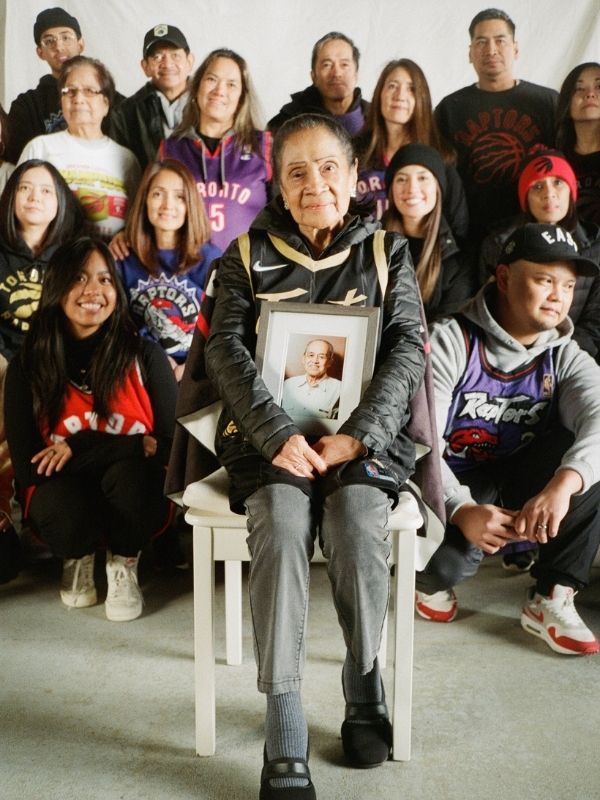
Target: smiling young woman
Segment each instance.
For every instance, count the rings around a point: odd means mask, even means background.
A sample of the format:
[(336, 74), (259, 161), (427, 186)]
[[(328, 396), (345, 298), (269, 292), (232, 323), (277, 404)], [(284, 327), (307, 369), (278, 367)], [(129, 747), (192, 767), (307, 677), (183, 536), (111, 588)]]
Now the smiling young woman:
[(402, 58), (389, 61), (380, 74), (373, 94), (373, 98), (363, 129), (354, 141), (359, 158), (358, 195), (375, 203), (375, 217), (380, 220), (388, 206), (388, 200), (384, 178), (386, 169), (395, 153), (400, 147), (410, 143), (419, 143), (433, 147), (441, 154), (446, 165), (446, 190), (444, 198), (444, 214), (454, 234), (459, 240), (466, 237), (469, 219), (462, 182), (454, 166), (455, 157), (453, 152), (440, 136), (433, 113), (430, 91), (425, 75), (419, 66), (410, 59)]
[(105, 245), (84, 237), (58, 249), (49, 263), (38, 310), (20, 354), (9, 364), (6, 385), (6, 429), (23, 513), (64, 564), (60, 593), (63, 604), (78, 609), (98, 602), (94, 578), (94, 555), (99, 542), (108, 541), (106, 570), (108, 585), (105, 607), (107, 618), (114, 621), (133, 620), (142, 613), (142, 597), (137, 578), (138, 553), (151, 537), (167, 526), (170, 508), (163, 494), (164, 471), (173, 433), (176, 383), (162, 348), (137, 336), (128, 314), (127, 303), (111, 256)]
[(472, 260), (465, 251), (460, 249), (442, 213), (443, 198), (447, 188), (447, 173), (444, 161), (436, 149), (421, 144), (408, 144), (397, 150), (384, 175), (390, 204), (381, 222), (385, 229), (402, 233), (407, 237), (428, 321), (454, 312), (475, 293), (475, 278)]
[(125, 234), (130, 244), (129, 255), (116, 263), (127, 294), (131, 315), (141, 335), (159, 342), (168, 355), (177, 379), (181, 379), (200, 307), (209, 265), (221, 252), (210, 240), (210, 228), (203, 205), (190, 172), (181, 162), (174, 159), (167, 159), (147, 166), (129, 216)]

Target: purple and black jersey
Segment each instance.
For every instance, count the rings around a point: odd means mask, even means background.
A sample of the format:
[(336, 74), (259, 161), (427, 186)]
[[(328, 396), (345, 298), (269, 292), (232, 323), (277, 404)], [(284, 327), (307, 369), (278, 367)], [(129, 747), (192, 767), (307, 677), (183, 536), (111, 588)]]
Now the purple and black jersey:
[(493, 367), (488, 361), (481, 329), (459, 316), (459, 322), (464, 331), (467, 354), (467, 364), (461, 380), (455, 388), (444, 433), (445, 446), (444, 457), (454, 474), (471, 469), (479, 464), (505, 458), (524, 446), (547, 429), (556, 412), (555, 393), (556, 382), (552, 347), (547, 349), (528, 363), (511, 372), (505, 373)]
[(211, 225), (211, 241), (223, 252), (231, 241), (249, 229), (251, 223), (268, 201), (268, 185), (271, 179), (270, 154), (272, 135), (268, 132), (257, 132), (257, 150), (238, 147), (233, 134), (226, 135), (220, 142), (215, 151), (211, 153), (201, 138), (170, 138), (162, 141), (159, 150), (160, 158), (173, 158), (185, 164), (194, 176)]

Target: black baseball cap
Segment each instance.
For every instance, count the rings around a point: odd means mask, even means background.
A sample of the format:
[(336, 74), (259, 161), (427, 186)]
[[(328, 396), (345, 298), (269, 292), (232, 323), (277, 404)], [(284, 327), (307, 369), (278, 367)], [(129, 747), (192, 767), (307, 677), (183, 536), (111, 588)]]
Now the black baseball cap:
[(144, 37), (143, 50), (143, 56), (145, 59), (149, 51), (155, 44), (167, 43), (172, 45), (176, 48), (182, 48), (189, 54), (189, 45), (183, 33), (177, 27), (164, 24), (158, 24), (148, 31)]
[(549, 263), (561, 261), (567, 261), (572, 262), (578, 274), (588, 276), (596, 276), (600, 271), (600, 267), (593, 261), (579, 254), (577, 245), (570, 232), (559, 226), (551, 224), (529, 223), (516, 229), (505, 242), (498, 263), (507, 265), (521, 259), (537, 263)]

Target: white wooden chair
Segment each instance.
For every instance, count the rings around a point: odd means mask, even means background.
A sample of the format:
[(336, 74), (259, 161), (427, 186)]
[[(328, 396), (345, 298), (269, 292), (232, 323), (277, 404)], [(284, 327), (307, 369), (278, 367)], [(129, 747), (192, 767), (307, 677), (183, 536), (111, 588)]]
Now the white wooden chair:
[[(241, 562), (250, 558), (246, 542), (246, 517), (230, 512), (227, 495), (227, 476), (223, 468), (205, 479), (189, 485), (184, 493), (183, 502), (188, 509), (186, 519), (193, 527), (195, 691), (196, 749), (198, 755), (209, 756), (215, 754), (216, 744), (214, 615), (214, 561), (225, 561), (226, 646), (227, 664), (242, 664), (242, 590)], [(411, 738), (413, 645), (415, 568), (421, 568), (429, 556), (424, 552), (420, 557), (416, 532), (423, 522), (416, 501), (410, 494), (404, 492), (389, 521), (389, 527), (392, 532), (392, 562), (397, 566), (392, 584), (394, 617), (393, 676), (391, 711), (393, 727), (392, 759), (404, 761), (410, 760)], [(315, 559), (320, 551), (317, 545)]]

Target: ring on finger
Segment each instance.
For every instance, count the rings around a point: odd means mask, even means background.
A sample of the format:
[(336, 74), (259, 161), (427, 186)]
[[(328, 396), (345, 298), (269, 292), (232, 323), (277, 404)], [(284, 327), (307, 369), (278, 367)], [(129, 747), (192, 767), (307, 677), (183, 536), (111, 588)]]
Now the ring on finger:
[(544, 523), (538, 523), (537, 526), (537, 528), (542, 529), (546, 529), (548, 528), (548, 524)]

